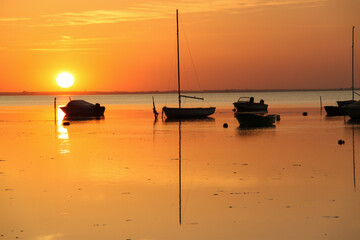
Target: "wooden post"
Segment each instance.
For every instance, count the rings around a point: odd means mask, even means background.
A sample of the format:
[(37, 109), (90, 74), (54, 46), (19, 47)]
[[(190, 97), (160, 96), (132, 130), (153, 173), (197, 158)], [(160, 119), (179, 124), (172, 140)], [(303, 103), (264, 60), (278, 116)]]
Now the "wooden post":
[(154, 97), (152, 95), (153, 107), (153, 111), (155, 118), (155, 122), (157, 120), (158, 116), (158, 111), (157, 113), (154, 101)]

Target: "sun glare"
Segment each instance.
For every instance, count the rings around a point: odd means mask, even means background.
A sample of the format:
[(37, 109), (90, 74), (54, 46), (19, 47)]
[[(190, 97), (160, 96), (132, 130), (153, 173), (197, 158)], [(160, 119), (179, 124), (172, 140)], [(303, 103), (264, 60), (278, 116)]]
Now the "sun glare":
[(74, 82), (74, 78), (73, 77), (70, 73), (64, 72), (62, 73), (61, 73), (57, 76), (56, 81), (59, 86), (63, 88), (67, 88), (72, 86)]

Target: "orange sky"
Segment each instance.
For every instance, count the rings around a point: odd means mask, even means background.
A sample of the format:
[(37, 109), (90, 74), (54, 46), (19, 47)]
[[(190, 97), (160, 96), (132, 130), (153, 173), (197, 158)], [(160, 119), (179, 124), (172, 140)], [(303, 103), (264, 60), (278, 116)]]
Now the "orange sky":
[(163, 91), (176, 89), (176, 39), (175, 8), (180, 9), (180, 30), (182, 88), (186, 90), (243, 89), (269, 89), (342, 88), (351, 86), (351, 29), (354, 24), (355, 28), (355, 74), (356, 86), (360, 88), (360, 0), (204, 0), (184, 1), (144, 0), (51, 0), (0, 0), (0, 92), (35, 91), (57, 91), (62, 90), (56, 83), (56, 75), (64, 71), (72, 73), (75, 79), (74, 85), (68, 91)]

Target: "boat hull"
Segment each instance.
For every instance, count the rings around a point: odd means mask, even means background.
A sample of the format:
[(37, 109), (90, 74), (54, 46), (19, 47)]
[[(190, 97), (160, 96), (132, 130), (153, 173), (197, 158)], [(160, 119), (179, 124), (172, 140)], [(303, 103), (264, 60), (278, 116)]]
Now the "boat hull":
[(348, 109), (346, 110), (347, 114), (348, 115), (349, 115), (351, 119), (360, 119), (360, 109)]
[(215, 107), (203, 108), (173, 108), (163, 107), (163, 109), (162, 109), (165, 114), (167, 118), (177, 119), (178, 118), (205, 118), (213, 114), (214, 113), (216, 108)]
[(262, 127), (273, 126), (274, 122), (275, 124), (276, 115), (263, 115), (251, 113), (237, 113), (236, 112), (235, 117), (238, 121), (240, 125), (240, 127)]
[(104, 116), (105, 107), (101, 107), (98, 109), (77, 109), (66, 107), (60, 107), (63, 112), (64, 112), (66, 116), (71, 117), (88, 117), (93, 116), (95, 117)]
[(351, 119), (360, 119), (360, 101), (358, 101), (352, 104), (350, 104), (344, 107), (344, 109), (347, 115), (349, 115)]
[(104, 116), (105, 107), (104, 106), (100, 106), (100, 104), (94, 104), (87, 102), (83, 100), (72, 100), (65, 106), (60, 108), (65, 114), (66, 117), (97, 117)]
[(337, 103), (339, 107), (343, 107), (356, 102), (355, 100), (345, 100), (343, 101), (337, 101)]
[(344, 111), (343, 107), (335, 106), (324, 106), (324, 108), (327, 114), (327, 116), (345, 116), (346, 114), (345, 109)]
[(324, 106), (324, 108), (327, 114), (327, 116), (346, 116), (347, 114), (345, 110), (344, 111), (344, 107), (354, 103), (355, 102), (357, 102), (354, 100), (347, 100), (343, 101), (337, 101), (338, 106)]
[(241, 102), (234, 102), (233, 104), (237, 111), (240, 112), (267, 112), (268, 105), (267, 104), (259, 103)]

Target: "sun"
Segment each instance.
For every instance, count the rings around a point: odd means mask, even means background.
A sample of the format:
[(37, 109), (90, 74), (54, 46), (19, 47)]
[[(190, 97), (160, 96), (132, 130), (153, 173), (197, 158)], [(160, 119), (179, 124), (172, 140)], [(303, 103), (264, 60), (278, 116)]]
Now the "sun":
[(74, 82), (74, 78), (73, 77), (70, 73), (64, 72), (62, 73), (61, 73), (57, 76), (56, 81), (59, 86), (63, 88), (67, 88), (72, 86)]

